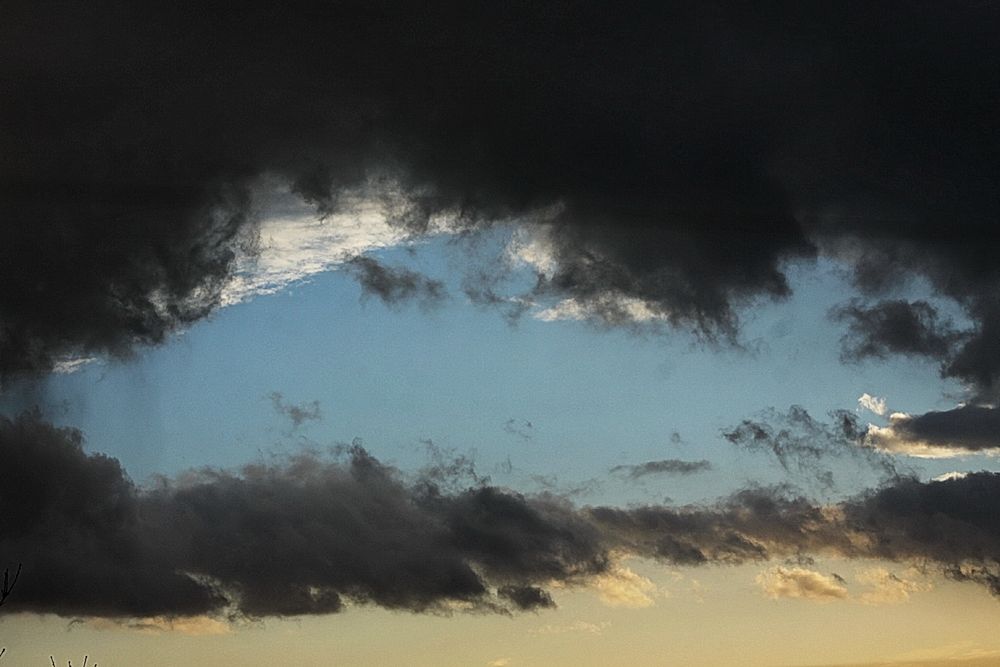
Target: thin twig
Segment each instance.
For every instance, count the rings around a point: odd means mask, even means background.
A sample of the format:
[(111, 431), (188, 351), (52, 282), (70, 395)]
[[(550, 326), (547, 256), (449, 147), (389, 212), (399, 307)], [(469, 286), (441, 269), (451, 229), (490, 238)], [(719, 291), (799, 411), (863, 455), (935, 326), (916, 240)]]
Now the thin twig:
[(3, 583), (1, 588), (0, 586), (0, 605), (3, 604), (12, 591), (18, 580), (23, 564), (19, 563), (12, 581), (10, 578), (9, 568), (4, 570)]

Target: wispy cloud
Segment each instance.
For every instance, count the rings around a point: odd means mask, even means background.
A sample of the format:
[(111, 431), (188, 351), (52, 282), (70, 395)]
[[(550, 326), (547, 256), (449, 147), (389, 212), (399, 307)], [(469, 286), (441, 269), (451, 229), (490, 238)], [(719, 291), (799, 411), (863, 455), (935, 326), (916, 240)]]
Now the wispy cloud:
[(865, 392), (858, 399), (859, 406), (879, 416), (884, 416), (887, 411), (887, 404), (885, 398), (873, 396)]
[(618, 465), (610, 469), (610, 473), (624, 473), (629, 479), (636, 480), (647, 476), (658, 475), (690, 475), (711, 470), (712, 466), (710, 462), (706, 460), (689, 461), (674, 459), (647, 461), (641, 464), (629, 465)]
[(307, 421), (317, 421), (321, 419), (322, 415), (318, 400), (297, 404), (287, 403), (282, 393), (275, 391), (270, 393), (267, 397), (271, 402), (276, 413), (285, 417), (291, 421), (293, 428), (297, 428)]

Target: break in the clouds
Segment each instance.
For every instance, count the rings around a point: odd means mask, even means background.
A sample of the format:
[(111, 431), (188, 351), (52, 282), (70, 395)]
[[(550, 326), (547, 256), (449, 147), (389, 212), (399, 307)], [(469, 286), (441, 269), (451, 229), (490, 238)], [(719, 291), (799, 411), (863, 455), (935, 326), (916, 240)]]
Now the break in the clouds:
[(647, 461), (641, 464), (629, 465), (619, 465), (611, 468), (610, 472), (624, 474), (630, 479), (635, 480), (652, 475), (689, 475), (710, 470), (712, 467), (710, 462), (706, 460), (689, 461), (674, 459)]
[(620, 565), (623, 557), (638, 556), (673, 564), (700, 565), (822, 555), (920, 562), (958, 580), (976, 581), (1000, 596), (1000, 474), (976, 473), (957, 480), (923, 483), (905, 478), (836, 505), (823, 506), (776, 489), (748, 489), (711, 505), (578, 508), (552, 493), (527, 496), (489, 485), (486, 480), (453, 488), (426, 477), (408, 479), (356, 446), (342, 462), (304, 453), (281, 464), (251, 464), (235, 472), (201, 469), (139, 489), (113, 458), (84, 452), (80, 432), (48, 425), (34, 412), (16, 418), (0, 420), (0, 497), (6, 510), (0, 516), (0, 551), (25, 563), (15, 598), (17, 610), (85, 617), (142, 617), (215, 615), (284, 616), (338, 612), (349, 602), (417, 612), (467, 608), (499, 612), (540, 609), (554, 605), (549, 589), (552, 585), (588, 585), (640, 607), (651, 594), (646, 580)]
[[(785, 263), (825, 253), (850, 266), (865, 295), (884, 295), (915, 274), (964, 310), (973, 327), (943, 353), (941, 338), (918, 317), (900, 337), (884, 337), (899, 321), (865, 320), (867, 311), (850, 312), (848, 326), (877, 327), (872, 336), (858, 330), (863, 353), (908, 352), (941, 356), (943, 374), (968, 382), (979, 400), (993, 403), (1000, 374), (997, 247), (997, 152), (994, 140), (999, 56), (994, 44), (1000, 9), (988, 3), (775, 4), (766, 9), (698, 3), (608, 6), (600, 3), (436, 3), (431, 7), (367, 2), (328, 5), (299, 13), (251, 3), (238, 16), (209, 8), (45, 7), (26, 3), (10, 8), (0, 32), (4, 104), (0, 160), (0, 374), (45, 371), (66, 358), (129, 354), (135, 345), (156, 343), (219, 306), (285, 279), (246, 278), (244, 259), (267, 246), (259, 231), (262, 183), (278, 183), (328, 217), (361, 200), (378, 203), (389, 225), (407, 237), (422, 235), (446, 218), (452, 231), (475, 230), (498, 220), (515, 221), (544, 251), (545, 267), (528, 295), (484, 294), (497, 303), (551, 302), (546, 318), (590, 316), (618, 325), (641, 320), (686, 327), (712, 339), (738, 336), (741, 306), (790, 294)], [(358, 271), (371, 287), (369, 266)]]
[(874, 446), (890, 452), (929, 458), (944, 458), (979, 453), (1000, 455), (1000, 410), (990, 407), (967, 405), (944, 411), (935, 411), (913, 416), (901, 413), (893, 413), (888, 426), (870, 425), (867, 436), (868, 441)]
[(322, 217), (310, 206), (288, 191), (287, 186), (266, 179), (254, 188), (261, 202), (255, 209), (258, 221), (256, 244), (237, 252), (231, 274), (220, 295), (221, 305), (229, 305), (246, 301), (258, 295), (274, 293), (324, 271), (340, 268), (348, 261), (365, 253), (405, 242), (407, 238), (405, 231), (388, 223), (386, 208), (377, 201), (346, 197), (341, 210), (337, 213)]

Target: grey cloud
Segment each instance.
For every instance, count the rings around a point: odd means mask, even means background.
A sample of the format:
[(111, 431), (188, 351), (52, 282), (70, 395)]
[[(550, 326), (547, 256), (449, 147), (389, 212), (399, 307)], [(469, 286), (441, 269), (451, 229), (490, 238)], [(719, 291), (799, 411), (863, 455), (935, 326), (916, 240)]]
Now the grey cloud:
[(387, 267), (371, 257), (361, 256), (348, 261), (348, 267), (360, 285), (364, 294), (377, 297), (387, 305), (393, 306), (409, 300), (414, 300), (425, 306), (432, 306), (442, 301), (446, 295), (445, 286), (441, 281), (430, 279), (414, 271), (401, 267)]
[(752, 452), (772, 453), (785, 471), (807, 474), (827, 488), (835, 486), (832, 472), (827, 469), (825, 460), (829, 458), (851, 459), (882, 473), (884, 479), (892, 479), (901, 476), (900, 466), (889, 456), (867, 446), (867, 432), (853, 413), (841, 410), (830, 413), (831, 423), (819, 422), (800, 406), (792, 406), (786, 413), (771, 409), (766, 411), (757, 419), (747, 419), (722, 434), (725, 439), (737, 446)]
[(534, 434), (534, 427), (531, 421), (523, 420), (519, 420), (512, 418), (505, 422), (503, 429), (506, 433), (517, 436), (523, 440), (529, 442), (533, 440)]
[(538, 587), (530, 586), (505, 586), (498, 589), (498, 595), (503, 598), (509, 599), (519, 610), (530, 610), (555, 607), (555, 604), (548, 592)]
[(267, 396), (271, 401), (275, 411), (280, 415), (287, 417), (292, 423), (293, 427), (297, 428), (307, 421), (316, 421), (322, 419), (319, 402), (315, 400), (297, 405), (286, 402), (282, 393), (276, 391), (271, 393)]
[(619, 465), (611, 468), (610, 472), (615, 473), (620, 472), (626, 474), (628, 478), (635, 480), (650, 475), (688, 475), (711, 470), (711, 464), (708, 460), (688, 461), (673, 459), (650, 461), (635, 465)]
[(925, 301), (886, 300), (869, 307), (857, 302), (835, 308), (831, 313), (833, 319), (848, 323), (848, 330), (843, 339), (843, 358), (849, 360), (860, 360), (866, 357), (884, 358), (892, 354), (928, 357), (937, 360), (949, 358), (961, 338), (950, 322), (940, 319), (937, 309)]

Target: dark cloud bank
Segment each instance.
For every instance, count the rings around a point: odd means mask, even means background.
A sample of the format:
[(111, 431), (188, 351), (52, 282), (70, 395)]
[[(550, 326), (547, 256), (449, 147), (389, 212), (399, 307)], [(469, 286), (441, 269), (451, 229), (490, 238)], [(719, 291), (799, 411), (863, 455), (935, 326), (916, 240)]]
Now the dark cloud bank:
[[(264, 176), (286, 182), (322, 212), (336, 211), (348, 192), (391, 197), (395, 222), (419, 234), (434, 214), (448, 214), (460, 230), (550, 207), (546, 225), (531, 228), (550, 244), (556, 268), (538, 281), (536, 294), (571, 297), (613, 323), (623, 316), (617, 297), (633, 297), (670, 322), (713, 338), (737, 335), (739, 306), (759, 297), (782, 298), (790, 292), (782, 262), (825, 252), (853, 266), (866, 302), (845, 313), (865, 355), (899, 351), (939, 358), (943, 374), (969, 382), (982, 400), (996, 400), (1000, 361), (998, 146), (995, 110), (1000, 106), (1000, 6), (984, 2), (778, 3), (766, 7), (704, 3), (410, 3), (334, 2), (301, 10), (251, 3), (230, 11), (198, 6), (10, 3), (0, 30), (0, 95), (0, 376), (43, 371), (64, 354), (128, 354), (135, 344), (154, 343), (215, 308), (238, 247), (254, 247), (255, 187)], [(975, 324), (960, 340), (936, 333), (926, 306), (877, 302), (910, 274), (926, 277), (938, 294), (955, 299)], [(392, 302), (409, 295), (436, 297), (437, 284), (360, 260), (351, 267), (370, 293)]]
[[(551, 251), (554, 269), (538, 277), (533, 296), (571, 297), (611, 324), (622, 320), (621, 297), (641, 300), (652, 313), (709, 338), (736, 338), (740, 308), (756, 299), (786, 297), (785, 262), (827, 254), (850, 267), (861, 296), (833, 314), (846, 326), (846, 358), (921, 355), (969, 386), (973, 407), (909, 418), (892, 428), (932, 442), (986, 449), (995, 433), (1000, 374), (1000, 151), (995, 110), (1000, 107), (1000, 5), (980, 2), (777, 3), (764, 8), (699, 2), (609, 6), (605, 3), (366, 3), (331, 3), (301, 11), (252, 3), (239, 7), (10, 3), (0, 33), (0, 380), (48, 371), (64, 355), (129, 355), (136, 345), (154, 344), (215, 309), (238, 252), (253, 252), (261, 182), (284, 181), (322, 213), (337, 211), (352, 196), (382, 197), (400, 228), (419, 235), (441, 213), (461, 232), (513, 216)], [(437, 610), (454, 600), (486, 609), (549, 607), (546, 581), (576, 582), (606, 569), (613, 549), (680, 563), (735, 562), (812, 552), (930, 561), (957, 579), (974, 579), (998, 592), (1000, 482), (994, 473), (926, 484), (896, 476), (877, 492), (826, 508), (770, 490), (748, 490), (712, 507), (575, 508), (555, 495), (522, 496), (480, 483), (462, 491), (429, 479), (409, 481), (356, 448), (345, 465), (305, 457), (282, 466), (250, 466), (237, 473), (202, 471), (140, 491), (114, 460), (82, 452), (79, 436), (28, 416), (0, 421), (2, 460), (0, 551), (26, 564), (16, 595), (19, 608), (71, 615), (130, 616), (235, 611), (251, 615), (324, 613), (354, 599), (396, 609)], [(366, 291), (390, 303), (415, 296), (431, 303), (443, 295), (438, 282), (361, 258), (349, 266)], [(809, 440), (746, 423), (733, 442), (770, 449), (784, 462), (843, 432), (815, 425)], [(973, 325), (960, 332), (927, 301), (903, 302), (894, 291), (915, 275), (960, 307)]]
[(443, 612), (455, 607), (496, 612), (545, 608), (554, 604), (545, 587), (551, 583), (580, 584), (612, 567), (612, 553), (624, 552), (680, 565), (732, 563), (827, 554), (919, 562), (957, 579), (977, 581), (1000, 595), (1000, 474), (980, 473), (951, 481), (924, 483), (905, 478), (837, 505), (823, 507), (775, 489), (747, 489), (711, 506), (578, 507), (552, 494), (526, 496), (481, 482), (451, 491), (427, 477), (409, 480), (356, 446), (342, 463), (303, 454), (280, 465), (248, 465), (236, 473), (201, 469), (141, 490), (132, 484), (115, 459), (83, 451), (79, 432), (51, 427), (32, 412), (0, 421), (0, 503), (0, 551), (26, 564), (10, 609), (73, 616), (134, 617), (157, 615), (223, 614), (259, 617), (338, 612), (347, 601), (401, 610)]

